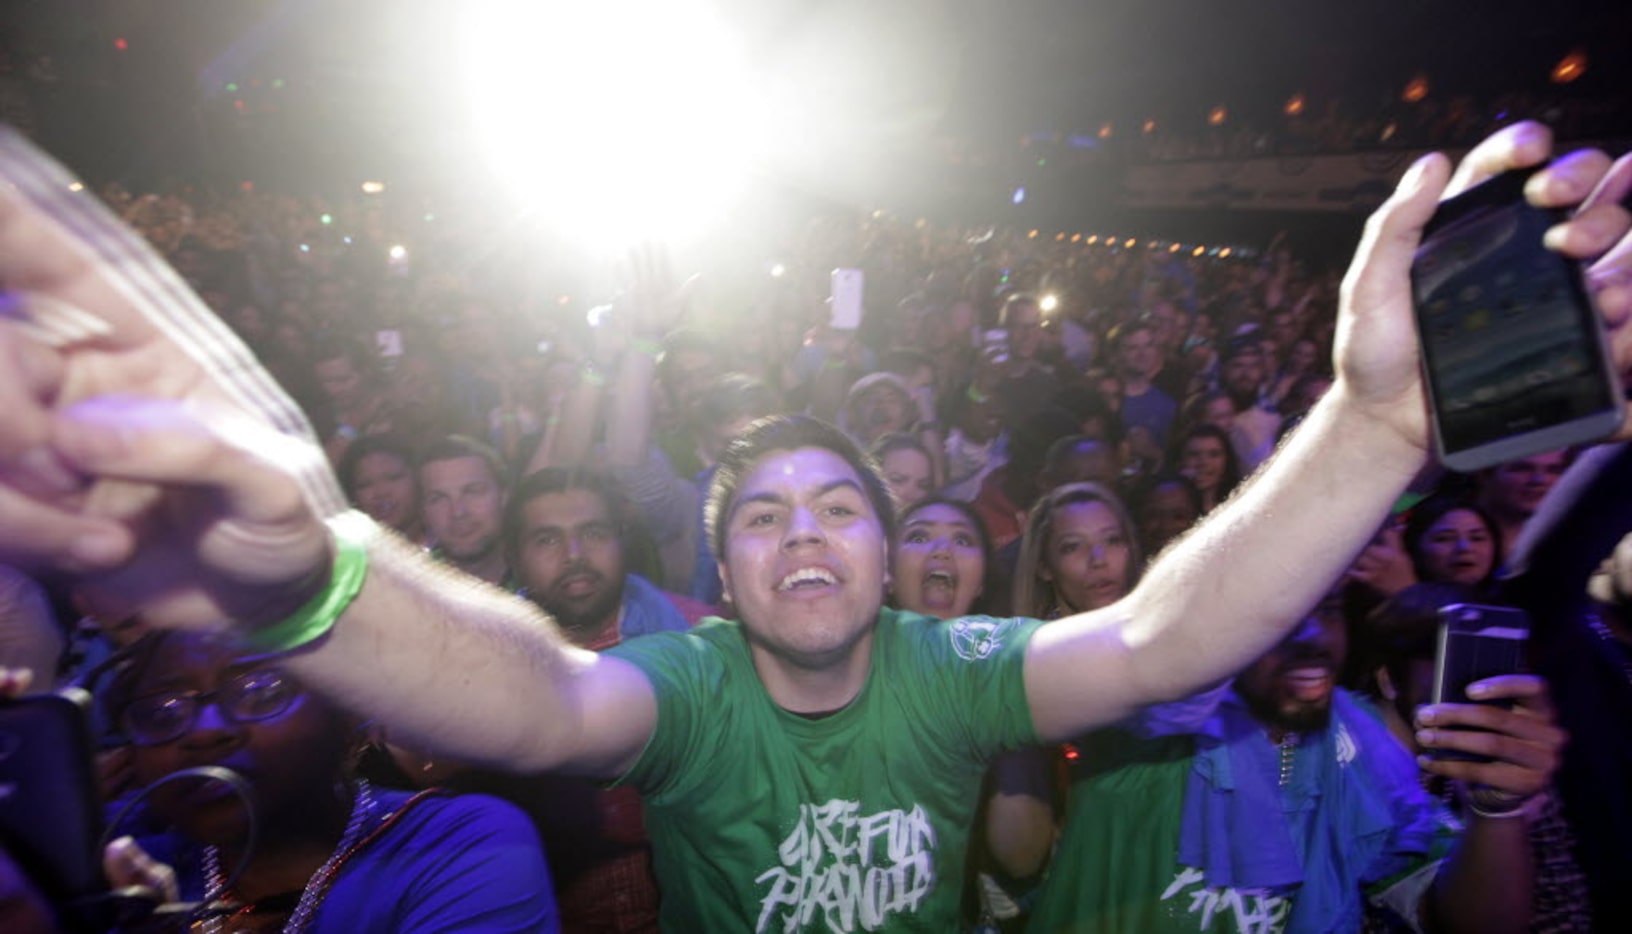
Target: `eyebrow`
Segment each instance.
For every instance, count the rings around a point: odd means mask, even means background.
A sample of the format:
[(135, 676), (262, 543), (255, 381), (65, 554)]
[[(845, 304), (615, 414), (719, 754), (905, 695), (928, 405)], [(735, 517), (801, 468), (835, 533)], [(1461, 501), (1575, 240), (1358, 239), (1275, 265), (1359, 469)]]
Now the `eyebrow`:
[[(731, 510), (733, 516), (744, 506), (755, 503), (761, 503), (773, 505), (786, 505), (789, 501), (782, 494), (773, 490), (752, 493), (742, 497)], [(866, 494), (857, 481), (849, 478), (837, 478), (818, 487), (811, 498), (817, 499), (842, 488), (849, 488), (865, 498)]]
[(915, 517), (904, 524), (903, 530), (917, 529), (939, 524), (952, 526), (959, 529), (973, 530), (973, 525), (969, 520), (962, 518), (950, 520), (942, 519), (928, 519)]

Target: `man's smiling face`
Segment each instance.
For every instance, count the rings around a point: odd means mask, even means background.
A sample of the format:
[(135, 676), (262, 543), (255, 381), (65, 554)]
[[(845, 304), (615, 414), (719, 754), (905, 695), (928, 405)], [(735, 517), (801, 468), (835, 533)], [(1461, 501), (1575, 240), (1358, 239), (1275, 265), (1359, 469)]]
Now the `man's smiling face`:
[(822, 447), (771, 451), (747, 472), (736, 493), (726, 522), (722, 573), (727, 593), (735, 605), (753, 651), (760, 660), (815, 671), (845, 664), (870, 636), (882, 603), (885, 585), (887, 544), (884, 528), (855, 469), (843, 457)]

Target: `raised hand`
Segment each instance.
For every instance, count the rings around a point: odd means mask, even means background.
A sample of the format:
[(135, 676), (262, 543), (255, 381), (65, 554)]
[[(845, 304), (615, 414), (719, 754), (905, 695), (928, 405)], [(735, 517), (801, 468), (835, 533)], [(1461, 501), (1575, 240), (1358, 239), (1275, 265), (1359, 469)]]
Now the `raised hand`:
[(1479, 762), (1425, 756), (1421, 761), (1426, 771), (1465, 783), (1475, 806), (1494, 811), (1505, 810), (1547, 789), (1559, 764), (1566, 733), (1557, 725), (1545, 680), (1532, 675), (1507, 675), (1470, 684), (1468, 694), (1483, 701), (1512, 700), (1512, 709), (1489, 703), (1432, 705), (1418, 710), (1416, 738), (1425, 751), (1450, 750), (1487, 756), (1491, 761)]
[[(1427, 449), (1428, 431), (1411, 310), (1409, 268), (1423, 228), (1439, 202), (1506, 170), (1540, 165), (1552, 155), (1551, 132), (1537, 123), (1520, 123), (1499, 132), (1473, 149), (1454, 170), (1442, 154), (1425, 155), (1406, 173), (1392, 198), (1369, 219), (1359, 251), (1345, 278), (1335, 360), (1341, 393), (1396, 431), (1411, 445)], [(1613, 163), (1600, 151), (1582, 151), (1565, 156), (1531, 178), (1526, 193), (1532, 205), (1575, 209), (1571, 219), (1548, 232), (1547, 244), (1568, 256), (1591, 263), (1590, 276), (1607, 324), (1612, 330), (1616, 358), (1623, 370), (1632, 369), (1632, 337), (1623, 326), (1632, 314), (1632, 218), (1620, 203), (1632, 188), (1632, 157)]]
[(300, 412), (236, 338), (211, 314), (150, 248), (13, 131), (0, 130), (0, 278), (12, 300), (0, 311), (0, 523), (0, 560), (28, 567), (50, 566), (79, 576), (87, 609), (110, 618), (124, 618), (141, 607), (156, 623), (206, 625), (233, 618), (257, 621), (283, 616), (320, 585), (327, 572), (328, 536), (318, 517), (345, 504)]

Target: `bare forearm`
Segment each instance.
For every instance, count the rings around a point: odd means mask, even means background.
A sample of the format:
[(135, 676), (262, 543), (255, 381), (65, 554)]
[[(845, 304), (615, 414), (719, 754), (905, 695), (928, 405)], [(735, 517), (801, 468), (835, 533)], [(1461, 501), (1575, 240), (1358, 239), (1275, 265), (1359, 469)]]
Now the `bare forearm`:
[(522, 475), (553, 466), (569, 467), (587, 465), (601, 411), (603, 388), (589, 379), (581, 378), (562, 402), (558, 421), (547, 430), (545, 439), (534, 452)]
[(287, 664), (298, 676), (356, 713), (383, 722), (405, 743), (466, 759), (515, 768), (546, 767), (572, 746), (576, 717), (570, 686), (597, 658), (569, 646), (550, 621), (524, 601), (437, 564), (394, 536), (381, 535), (370, 547), (370, 566), (363, 590), (319, 647), (292, 655)]
[(1335, 388), (1284, 447), (1246, 487), (1158, 560), (1130, 597), (1106, 610), (1071, 618), (1039, 630), (1028, 653), (1027, 683), (1040, 736), (1059, 740), (1122, 717), (1141, 706), (1181, 698), (1231, 676), (1269, 648), (1316, 603), (1372, 536), (1380, 520), (1420, 466), (1424, 455), (1391, 430), (1346, 407)]
[(655, 358), (648, 353), (632, 350), (624, 354), (617, 371), (607, 426), (607, 462), (613, 466), (639, 465), (646, 460), (651, 432), (653, 378), (655, 374)]
[(997, 756), (992, 763), (993, 793), (987, 801), (985, 829), (989, 853), (996, 865), (1012, 878), (1025, 878), (1040, 872), (1046, 864), (1054, 843), (1055, 821), (1050, 782), (1048, 753), (1040, 749), (1029, 749)]
[(1230, 676), (1266, 651), (1312, 608), (1356, 557), (1422, 464), (1424, 453), (1405, 444), (1394, 431), (1344, 409), (1341, 398), (1329, 398), (1260, 472), (1210, 520), (1161, 558), (1135, 592), (1124, 636), (1132, 651), (1135, 678), (1159, 700), (1177, 699)]
[(1439, 874), (1427, 896), (1425, 907), (1432, 931), (1489, 934), (1506, 931), (1528, 931), (1531, 911), (1534, 868), (1528, 836), (1529, 824), (1525, 818), (1487, 819), (1472, 816), (1458, 847)]

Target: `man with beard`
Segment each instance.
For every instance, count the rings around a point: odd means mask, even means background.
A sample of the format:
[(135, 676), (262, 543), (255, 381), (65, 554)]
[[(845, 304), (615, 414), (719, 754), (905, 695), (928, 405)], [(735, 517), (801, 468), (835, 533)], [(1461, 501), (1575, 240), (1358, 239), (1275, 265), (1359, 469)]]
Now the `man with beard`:
[[(527, 476), (510, 497), (505, 516), (505, 550), (523, 593), (553, 618), (565, 636), (577, 647), (600, 652), (630, 638), (666, 631), (681, 632), (713, 609), (684, 597), (663, 592), (645, 578), (628, 570), (635, 528), (626, 503), (611, 482), (586, 471), (550, 467)], [(639, 795), (627, 784), (608, 789), (585, 779), (545, 776), (516, 780), (489, 773), (470, 773), (455, 780), (457, 787), (480, 787), (519, 803), (533, 819), (542, 839), (560, 851), (549, 863), (565, 931), (657, 932), (658, 895)]]
[[(1027, 930), (1044, 934), (1099, 931), (1358, 931), (1364, 922), (1403, 923), (1417, 930), (1431, 914), (1436, 888), (1503, 863), (1502, 885), (1528, 893), (1534, 878), (1527, 827), (1559, 760), (1565, 734), (1555, 725), (1544, 681), (1531, 675), (1488, 679), (1479, 697), (1513, 703), (1424, 706), (1415, 715), (1418, 741), (1441, 742), (1451, 732), (1473, 737), (1492, 761), (1457, 764), (1469, 819), (1458, 843), (1453, 819), (1424, 792), (1411, 753), (1397, 741), (1374, 708), (1335, 684), (1347, 658), (1348, 638), (1339, 590), (1331, 592), (1291, 634), (1241, 672), (1210, 713), (1200, 708), (1189, 724), (1155, 728), (1128, 724), (1089, 735), (1074, 762), (1070, 798), (1052, 867)], [(1478, 725), (1476, 734), (1451, 727), (1452, 717), (1461, 726)], [(1525, 929), (1529, 919), (1517, 916), (1514, 929)]]

